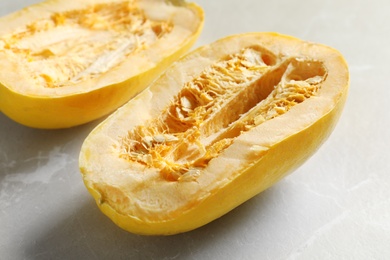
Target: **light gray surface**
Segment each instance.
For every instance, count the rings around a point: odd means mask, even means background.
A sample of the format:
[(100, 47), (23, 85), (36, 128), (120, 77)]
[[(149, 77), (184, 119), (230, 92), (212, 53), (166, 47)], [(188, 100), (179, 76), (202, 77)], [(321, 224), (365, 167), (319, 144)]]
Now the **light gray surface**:
[[(305, 165), (267, 191), (254, 198), (225, 216), (195, 231), (168, 237), (146, 237), (130, 234), (119, 229), (99, 211), (84, 187), (78, 169), (78, 153), (83, 140), (98, 122), (70, 129), (50, 131), (32, 129), (16, 124), (0, 113), (0, 259), (390, 259), (390, 168), (389, 164), (390, 126), (389, 84), (390, 36), (389, 2), (384, 0), (354, 1), (285, 0), (281, 1), (235, 0), (216, 1), (196, 0), (206, 11), (206, 20), (204, 30), (196, 46), (203, 45), (230, 34), (253, 31), (274, 31), (329, 45), (341, 51), (350, 65), (351, 79), (350, 95), (344, 112), (338, 125), (328, 141)], [(0, 0), (0, 16), (37, 1), (32, 0)]]

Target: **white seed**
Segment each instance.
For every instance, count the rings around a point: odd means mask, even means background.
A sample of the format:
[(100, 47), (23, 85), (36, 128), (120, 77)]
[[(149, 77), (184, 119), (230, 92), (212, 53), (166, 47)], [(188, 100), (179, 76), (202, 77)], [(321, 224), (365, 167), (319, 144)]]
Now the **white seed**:
[(261, 115), (257, 115), (254, 119), (254, 123), (256, 126), (261, 124), (262, 123), (266, 121), (264, 117)]
[(179, 120), (185, 120), (185, 116), (183, 114), (182, 109), (181, 111), (180, 107), (176, 107), (175, 111), (176, 110), (177, 117), (178, 115)]
[(173, 135), (167, 134), (163, 134), (159, 135), (153, 136), (153, 141), (157, 143), (161, 143), (170, 142), (178, 141), (179, 139)]
[(323, 81), (323, 77), (319, 76), (316, 76), (309, 78), (305, 80), (307, 83), (312, 84), (318, 84), (322, 82)]
[(191, 169), (185, 173), (178, 178), (179, 181), (196, 181), (196, 179), (200, 176), (201, 172), (199, 169)]
[(182, 96), (180, 99), (181, 104), (182, 108), (188, 109), (192, 109), (192, 105), (188, 98), (186, 96)]
[(250, 148), (251, 151), (256, 152), (261, 152), (265, 150), (266, 150), (265, 147), (258, 145), (252, 145)]
[(154, 138), (150, 136), (146, 136), (142, 138), (142, 142), (145, 148), (150, 148), (152, 145), (153, 139)]

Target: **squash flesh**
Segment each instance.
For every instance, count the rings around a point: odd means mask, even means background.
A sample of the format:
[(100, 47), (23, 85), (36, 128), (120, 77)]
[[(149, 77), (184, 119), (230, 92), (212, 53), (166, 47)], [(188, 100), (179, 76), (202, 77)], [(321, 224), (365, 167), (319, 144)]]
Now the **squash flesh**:
[(143, 48), (148, 48), (154, 42), (172, 29), (173, 25), (167, 21), (159, 22), (148, 19), (136, 3), (120, 2), (114, 3), (98, 4), (87, 8), (59, 13), (53, 13), (51, 17), (35, 21), (13, 34), (3, 36), (0, 40), (0, 44), (6, 56), (18, 63), (22, 64), (23, 69), (31, 73), (30, 79), (33, 87), (46, 88), (64, 87), (76, 84), (82, 81), (97, 77), (113, 68), (126, 59), (126, 57)]
[(208, 161), (217, 156), (223, 150), (231, 144), (234, 138), (253, 127), (257, 126), (264, 122), (287, 112), (290, 108), (315, 94), (326, 75), (325, 70), (319, 62), (291, 59), (271, 70), (272, 64), (267, 65), (261, 58), (261, 53), (249, 48), (244, 50), (225, 61), (220, 61), (204, 71), (190, 82), (186, 82), (170, 106), (155, 118), (143, 125), (137, 127), (123, 138), (121, 157), (142, 163), (149, 167), (160, 168), (165, 177), (169, 180), (175, 180), (194, 177), (206, 166)]
[[(330, 133), (338, 119), (345, 101), (349, 82), (347, 65), (338, 52), (325, 46), (303, 42), (294, 38), (270, 33), (255, 33), (228, 37), (208, 46), (201, 48), (175, 64), (146, 91), (119, 110), (93, 131), (84, 143), (80, 156), (80, 166), (86, 186), (94, 197), (102, 211), (121, 227), (131, 232), (146, 234), (173, 234), (190, 230), (205, 224), (222, 215), (267, 188), (299, 166), (314, 153)], [(226, 85), (222, 79), (217, 84), (214, 78), (224, 78), (230, 78)], [(201, 88), (195, 82), (208, 78)], [(228, 66), (238, 77), (231, 77), (232, 73), (226, 73)], [(221, 94), (209, 99), (210, 91)], [(198, 92), (190, 89), (196, 84)], [(225, 72), (220, 75), (214, 69)], [(229, 62), (240, 66), (230, 66)]]
[[(0, 99), (0, 109), (13, 119), (25, 125), (42, 128), (61, 128), (76, 125), (90, 121), (110, 113), (143, 89), (172, 62), (177, 59), (190, 48), (200, 33), (203, 23), (203, 12), (201, 8), (193, 4), (183, 2), (178, 6), (168, 1), (154, 0), (150, 1), (142, 0), (101, 0), (97, 1), (47, 1), (0, 19), (0, 24), (7, 24), (0, 32), (0, 91), (13, 100)], [(75, 103), (86, 93), (99, 92), (107, 98), (105, 108), (96, 109), (102, 103), (87, 101), (88, 95), (82, 97), (79, 110), (70, 106), (66, 99), (74, 99)], [(11, 103), (19, 103), (20, 109), (12, 107)], [(27, 105), (23, 106), (22, 99), (28, 99)], [(65, 122), (58, 121), (63, 116)], [(80, 114), (83, 119), (77, 119)]]

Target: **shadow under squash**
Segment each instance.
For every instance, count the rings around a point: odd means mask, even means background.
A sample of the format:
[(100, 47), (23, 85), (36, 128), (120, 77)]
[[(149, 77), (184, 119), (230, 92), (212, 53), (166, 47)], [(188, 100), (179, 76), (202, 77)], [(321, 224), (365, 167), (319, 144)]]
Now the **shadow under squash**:
[(274, 194), (271, 189), (253, 198), (222, 217), (204, 226), (190, 232), (169, 236), (142, 236), (129, 233), (119, 228), (101, 213), (91, 198), (86, 201), (70, 215), (62, 219), (58, 224), (47, 230), (32, 244), (25, 251), (25, 258), (31, 259), (141, 259), (211, 259), (215, 256), (209, 254), (215, 246), (223, 244), (224, 248), (235, 241), (234, 237), (246, 232), (247, 224), (252, 219), (257, 219), (257, 222), (261, 221), (261, 210), (267, 208), (267, 203)]

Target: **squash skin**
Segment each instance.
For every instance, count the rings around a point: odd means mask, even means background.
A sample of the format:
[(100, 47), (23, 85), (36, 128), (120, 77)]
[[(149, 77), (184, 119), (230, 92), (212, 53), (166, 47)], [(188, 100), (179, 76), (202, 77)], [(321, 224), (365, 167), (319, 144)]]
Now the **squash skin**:
[[(336, 125), (347, 97), (347, 92), (345, 92), (338, 103), (337, 107), (314, 124), (302, 131), (279, 143), (274, 146), (260, 159), (252, 165), (240, 173), (238, 177), (209, 196), (201, 201), (190, 210), (185, 212), (177, 218), (162, 222), (146, 222), (133, 216), (120, 214), (107, 203), (101, 202), (101, 194), (92, 187), (86, 181), (85, 184), (89, 192), (94, 198), (100, 210), (118, 226), (126, 231), (142, 235), (172, 235), (190, 231), (205, 225), (222, 216), (263, 191), (269, 188), (287, 175), (291, 173), (304, 163), (318, 149), (321, 144), (325, 142)], [(283, 158), (279, 157), (283, 153)]]
[(129, 79), (123, 82), (111, 85), (88, 92), (84, 92), (60, 97), (38, 96), (26, 95), (16, 92), (0, 83), (0, 111), (15, 121), (23, 125), (34, 128), (49, 129), (55, 129), (68, 128), (90, 122), (111, 113), (130, 99), (139, 93), (164, 71), (164, 69), (191, 48), (197, 39), (194, 38), (173, 55), (167, 58), (162, 62), (153, 68), (143, 73)]
[[(90, 162), (88, 138), (83, 146), (80, 156), (80, 168), (84, 178), (84, 183), (91, 194), (95, 199), (100, 210), (122, 229), (134, 233), (146, 235), (170, 235), (192, 230), (208, 223), (220, 217), (249, 199), (270, 187), (304, 163), (321, 145), (328, 138), (339, 119), (348, 95), (349, 77), (346, 82), (341, 81), (346, 86), (342, 86), (343, 91), (333, 100), (335, 107), (329, 107), (326, 111), (322, 111), (322, 116), (313, 123), (281, 140), (269, 147), (237, 174), (225, 184), (211, 191), (209, 195), (201, 198), (173, 217), (158, 221), (149, 221), (138, 217), (120, 213), (102, 198), (101, 194), (86, 177), (90, 173), (86, 166)], [(340, 73), (348, 73), (347, 64), (341, 56), (339, 62), (345, 65)], [(99, 132), (104, 126), (104, 122), (91, 133), (91, 137)], [(273, 37), (279, 37), (290, 38), (285, 36), (274, 33), (267, 33)]]
[[(47, 129), (56, 129), (67, 128), (87, 123), (107, 115), (111, 113), (143, 90), (154, 80), (172, 63), (178, 59), (183, 55), (193, 46), (203, 29), (204, 17), (203, 9), (199, 6), (193, 3), (186, 3), (186, 6), (196, 11), (200, 23), (196, 31), (189, 37), (171, 53), (166, 55), (156, 64), (150, 68), (121, 82), (114, 82), (103, 87), (87, 91), (80, 90), (76, 93), (52, 96), (48, 95), (39, 95), (27, 94), (15, 91), (11, 87), (4, 84), (0, 81), (0, 111), (13, 120), (23, 125), (34, 128)], [(20, 15), (34, 9), (34, 5), (30, 7), (20, 11)], [(35, 5), (38, 6), (57, 2), (55, 1), (46, 1)], [(17, 17), (18, 13), (14, 13), (13, 16)]]

